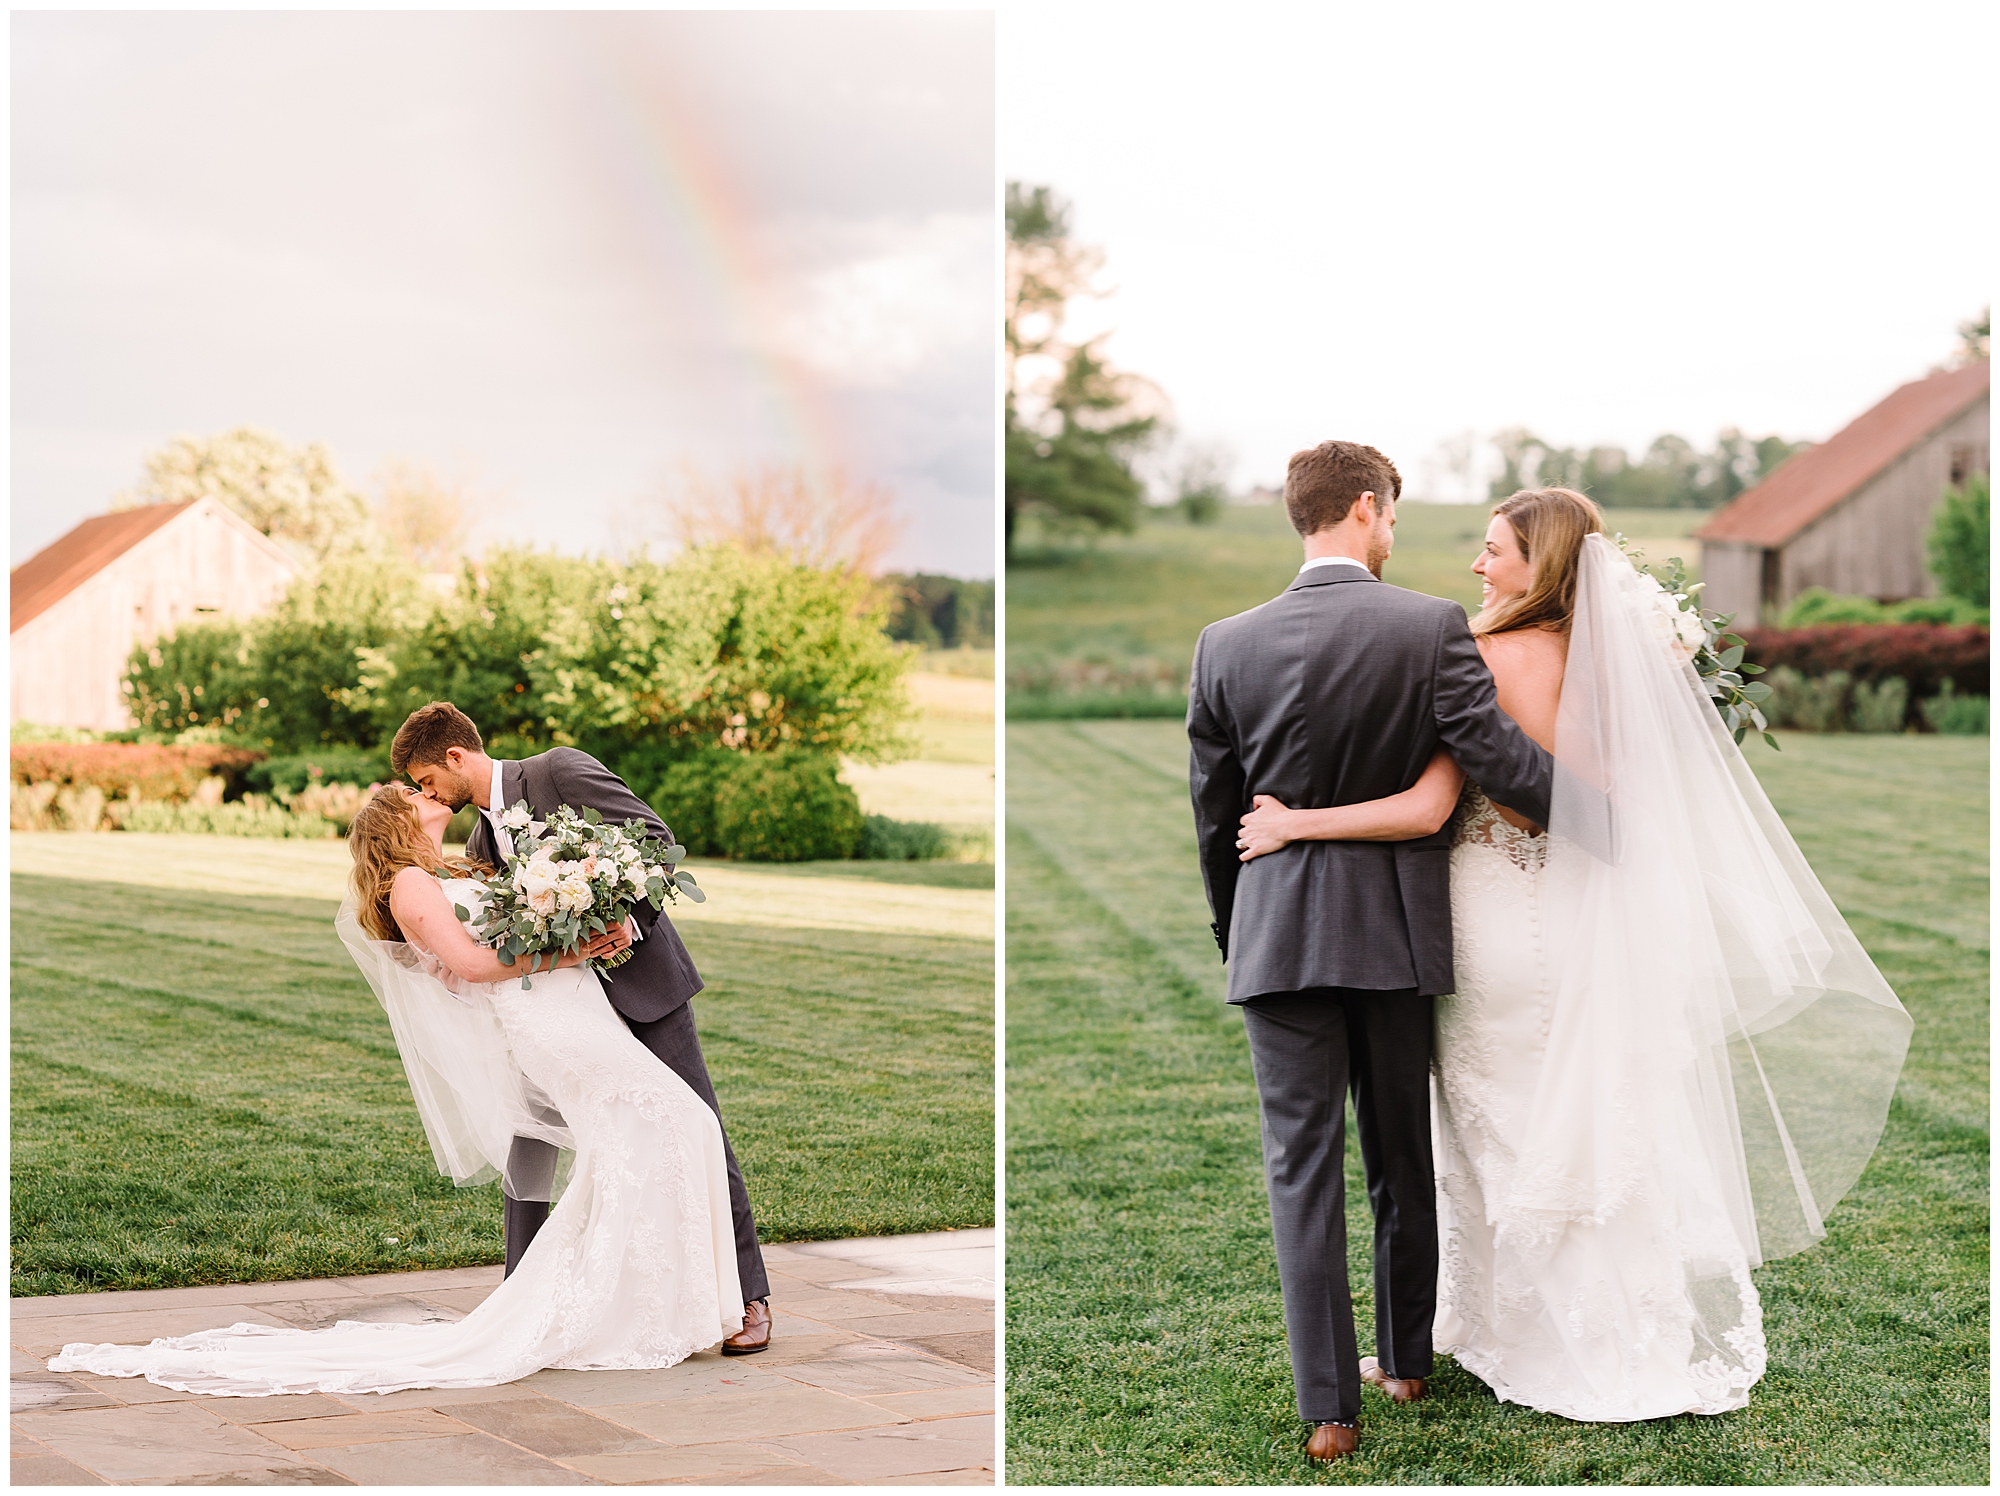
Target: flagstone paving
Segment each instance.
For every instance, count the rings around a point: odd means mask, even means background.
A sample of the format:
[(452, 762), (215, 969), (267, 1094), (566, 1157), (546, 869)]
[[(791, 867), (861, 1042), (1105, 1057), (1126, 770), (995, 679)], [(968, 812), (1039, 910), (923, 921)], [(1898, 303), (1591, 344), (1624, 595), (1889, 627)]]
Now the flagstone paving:
[(70, 1341), (138, 1342), (241, 1322), (316, 1328), (342, 1320), (421, 1323), (460, 1319), (501, 1281), (498, 1267), (292, 1282), (12, 1299), (12, 1484), (557, 1485), (684, 1483), (698, 1485), (993, 1484), (995, 1477), (994, 1360), (995, 1234), (991, 1229), (766, 1247), (775, 1324), (771, 1351), (738, 1359), (707, 1351), (664, 1371), (543, 1371), (507, 1386), (367, 1395), (224, 1398), (184, 1394), (140, 1380), (51, 1373), (45, 1363)]

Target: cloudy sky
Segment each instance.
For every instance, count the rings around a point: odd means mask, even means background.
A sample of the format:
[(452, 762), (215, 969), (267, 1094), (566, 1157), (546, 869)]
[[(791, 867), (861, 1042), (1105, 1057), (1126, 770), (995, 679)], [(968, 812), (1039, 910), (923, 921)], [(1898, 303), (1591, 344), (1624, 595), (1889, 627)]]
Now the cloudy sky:
[(994, 407), (993, 25), (983, 14), (15, 14), (12, 18), (12, 558), (17, 563), (138, 480), (144, 456), (175, 435), (258, 425), (296, 442), (323, 441), (359, 486), (390, 458), (475, 475), (488, 499), (480, 539), (604, 549), (678, 463), (719, 473), (763, 461), (835, 466), (893, 489), (908, 519), (901, 565), (992, 576)]
[(1558, 443), (1642, 445), (1668, 429), (1706, 445), (1723, 425), (1821, 439), (1889, 391), (1952, 355), (1957, 327), (1990, 296), (1996, 223), (1988, 95), (1981, 68), (1995, 41), (1992, 5), (1923, 0), (1888, 8), (1694, 1), (1669, 6), (1533, 3), (1177, 8), (1135, 25), (1128, 9), (1101, 5), (1011, 6), (1001, 13), (1002, 171), (1071, 197), (1080, 238), (1105, 247), (1111, 298), (1076, 325), (1110, 329), (1113, 360), (1162, 384), (1187, 435), (1233, 449), (1238, 483), (1279, 483), (1290, 452), (1332, 436), (1376, 442), (1398, 461), (1416, 491), (1451, 487), (1427, 459), (1453, 433), (1523, 425)]

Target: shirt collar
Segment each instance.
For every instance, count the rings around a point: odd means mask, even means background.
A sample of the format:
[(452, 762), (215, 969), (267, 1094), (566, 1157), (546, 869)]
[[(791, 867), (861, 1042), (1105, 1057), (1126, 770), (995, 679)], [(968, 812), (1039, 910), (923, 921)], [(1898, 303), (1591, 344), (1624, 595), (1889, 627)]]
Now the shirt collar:
[(494, 759), (493, 764), (489, 806), (484, 808), (489, 819), (497, 820), (498, 814), (506, 808), (502, 802), (504, 761)]
[(1374, 573), (1362, 562), (1350, 557), (1340, 556), (1324, 556), (1306, 560), (1300, 569), (1301, 574), (1313, 568), (1342, 564), (1358, 567), (1372, 577)]

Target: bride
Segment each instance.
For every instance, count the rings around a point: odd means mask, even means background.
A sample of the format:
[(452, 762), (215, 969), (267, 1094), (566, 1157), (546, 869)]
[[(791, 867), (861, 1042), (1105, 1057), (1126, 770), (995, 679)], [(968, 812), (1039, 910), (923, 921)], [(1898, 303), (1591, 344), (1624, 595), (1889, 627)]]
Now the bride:
[(1296, 811), (1260, 795), (1238, 841), (1245, 861), (1301, 839), (1397, 840), (1432, 833), (1455, 815), (1451, 880), (1457, 994), (1438, 1000), (1432, 1095), (1441, 1261), (1434, 1344), (1488, 1383), (1499, 1398), (1580, 1421), (1622, 1422), (1742, 1408), (1767, 1365), (1754, 1267), (1809, 1247), (1877, 1144), (1909, 1035), (1910, 1019), (1821, 889), (1704, 692), (1671, 598), (1605, 538), (1596, 505), (1569, 489), (1521, 491), (1497, 507), (1478, 560), (1485, 604), (1470, 626), (1495, 679), (1499, 705), (1561, 765), (1546, 832), (1486, 799), (1441, 752), (1410, 791), (1372, 804)]
[[(626, 935), (614, 931), (523, 984), (520, 971), (473, 941), (452, 905), (473, 912), (485, 870), (442, 854), (450, 808), (399, 786), (386, 786), (364, 805), (349, 834), (356, 871), (336, 926), (388, 1013), (439, 1168), (464, 1186), (504, 1175), (513, 1198), (561, 1200), (511, 1276), (461, 1322), (439, 1325), (344, 1323), (315, 1332), (248, 1324), (136, 1346), (71, 1344), (49, 1368), (145, 1378), (176, 1390), (211, 1395), (374, 1392), (503, 1384), (547, 1367), (622, 1369), (667, 1367), (741, 1329), (742, 1310), (721, 1130), (713, 1110), (633, 1037), (582, 960), (623, 948)], [(536, 1136), (575, 1152), (567, 1183), (508, 1174), (514, 1136)]]

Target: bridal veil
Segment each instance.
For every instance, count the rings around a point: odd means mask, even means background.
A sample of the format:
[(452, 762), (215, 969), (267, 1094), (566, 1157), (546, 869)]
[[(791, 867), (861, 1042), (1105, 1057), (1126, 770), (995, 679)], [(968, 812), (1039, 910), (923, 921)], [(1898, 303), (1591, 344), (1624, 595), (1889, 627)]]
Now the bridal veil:
[(558, 1197), (567, 1167), (549, 1173), (544, 1156), (529, 1159), (529, 1167), (509, 1169), (514, 1139), (527, 1136), (573, 1150), (573, 1139), (559, 1112), (521, 1071), (491, 1004), (479, 987), (458, 982), (412, 944), (375, 940), (360, 926), (356, 897), (350, 892), (336, 919), (336, 930), (386, 1012), (438, 1170), (461, 1186), (479, 1185), (499, 1176), (513, 1199), (550, 1200)]
[[(1751, 1264), (1800, 1252), (1824, 1235), (1824, 1216), (1858, 1178), (1878, 1142), (1909, 1039), (1912, 1021), (1823, 890), (1685, 660), (1657, 586), (1600, 534), (1585, 538), (1554, 747), (1561, 765), (1551, 812), (1546, 911), (1556, 916), (1553, 1026), (1543, 1084), (1563, 1092), (1538, 1097), (1519, 1184), (1497, 1223), (1535, 1236), (1573, 1220), (1606, 1220), (1637, 1190), (1657, 1187), (1661, 1164), (1719, 1181), (1731, 1226)], [(1678, 1117), (1673, 1138), (1654, 1135), (1662, 1116)]]

